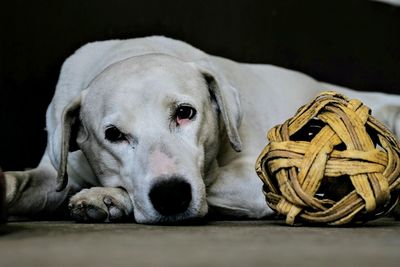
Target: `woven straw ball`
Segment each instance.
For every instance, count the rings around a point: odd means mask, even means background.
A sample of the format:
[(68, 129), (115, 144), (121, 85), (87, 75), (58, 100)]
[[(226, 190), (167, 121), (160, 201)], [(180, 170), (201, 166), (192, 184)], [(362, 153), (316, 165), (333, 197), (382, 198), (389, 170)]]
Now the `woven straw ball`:
[(370, 115), (370, 109), (358, 100), (351, 100), (335, 92), (323, 92), (308, 104), (300, 108), (294, 117), (281, 124), (274, 127), (268, 133), (269, 144), (264, 148), (257, 160), (256, 167), (257, 173), (264, 183), (264, 192), (268, 205), (278, 213), (286, 216), (286, 223), (292, 225), (298, 223), (340, 225), (352, 222), (364, 222), (387, 214), (398, 202), (398, 193), (400, 181), (400, 149), (396, 138), (385, 126)]

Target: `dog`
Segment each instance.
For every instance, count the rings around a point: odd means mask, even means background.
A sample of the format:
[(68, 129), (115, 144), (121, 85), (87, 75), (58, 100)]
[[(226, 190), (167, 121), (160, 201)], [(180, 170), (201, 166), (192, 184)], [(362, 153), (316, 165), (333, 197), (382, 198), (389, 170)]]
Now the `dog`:
[(131, 218), (138, 223), (152, 224), (178, 222), (202, 218), (208, 214), (233, 218), (259, 219), (274, 214), (267, 205), (262, 190), (262, 183), (255, 173), (254, 166), (257, 157), (266, 143), (265, 134), (267, 130), (291, 117), (300, 106), (306, 103), (323, 90), (333, 90), (363, 101), (372, 108), (374, 114), (396, 133), (399, 133), (400, 96), (360, 92), (317, 81), (302, 73), (270, 65), (245, 64), (206, 54), (184, 42), (159, 36), (143, 38), (94, 42), (83, 46), (64, 62), (54, 96), (46, 113), (48, 140), (44, 155), (37, 168), (27, 171), (5, 172), (7, 205), (9, 214), (15, 216), (46, 216), (69, 210), (72, 217), (79, 221), (112, 222)]

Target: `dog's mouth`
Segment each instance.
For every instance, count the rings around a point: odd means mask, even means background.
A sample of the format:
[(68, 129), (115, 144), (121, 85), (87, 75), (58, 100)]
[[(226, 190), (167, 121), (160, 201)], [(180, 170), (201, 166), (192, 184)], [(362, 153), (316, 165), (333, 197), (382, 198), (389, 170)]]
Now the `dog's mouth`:
[(133, 189), (127, 190), (133, 204), (135, 222), (142, 224), (177, 225), (189, 225), (202, 224), (204, 221), (203, 217), (208, 213), (208, 205), (206, 199), (205, 191), (201, 184), (188, 179), (183, 175), (173, 175), (163, 176), (152, 178), (152, 182), (144, 187), (136, 188), (136, 194)]
[[(177, 201), (177, 199), (173, 199), (166, 207), (164, 203), (156, 208), (152, 206), (147, 206), (147, 208), (135, 206), (134, 211), (135, 222), (143, 224), (160, 225), (195, 225), (204, 224), (205, 220), (204, 218), (208, 211), (208, 205), (198, 205), (196, 201)], [(175, 206), (170, 207), (171, 203)], [(151, 201), (149, 199), (150, 205), (151, 205)]]
[(190, 209), (182, 213), (174, 215), (167, 216), (161, 215), (156, 212), (150, 215), (146, 214), (146, 215), (141, 214), (138, 210), (135, 210), (135, 223), (154, 225), (200, 225), (205, 223), (205, 213), (204, 215)]

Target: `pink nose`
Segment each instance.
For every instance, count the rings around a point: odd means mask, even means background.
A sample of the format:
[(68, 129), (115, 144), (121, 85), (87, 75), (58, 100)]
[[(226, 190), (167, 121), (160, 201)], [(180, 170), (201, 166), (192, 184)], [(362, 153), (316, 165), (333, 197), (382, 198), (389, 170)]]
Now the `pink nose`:
[(171, 157), (165, 153), (159, 150), (156, 150), (150, 154), (149, 161), (149, 169), (151, 170), (154, 177), (157, 177), (165, 175), (169, 175), (176, 172), (176, 166), (175, 162), (172, 157)]

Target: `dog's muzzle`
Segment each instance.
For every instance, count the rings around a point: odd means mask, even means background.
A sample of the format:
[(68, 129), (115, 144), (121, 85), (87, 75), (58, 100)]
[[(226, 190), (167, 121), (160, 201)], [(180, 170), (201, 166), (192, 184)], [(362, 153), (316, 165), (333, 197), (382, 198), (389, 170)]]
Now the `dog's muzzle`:
[(192, 200), (191, 185), (179, 177), (175, 177), (164, 181), (161, 181), (155, 184), (150, 191), (149, 196), (152, 204), (155, 210), (164, 216), (170, 216), (179, 214), (185, 212), (188, 208)]

